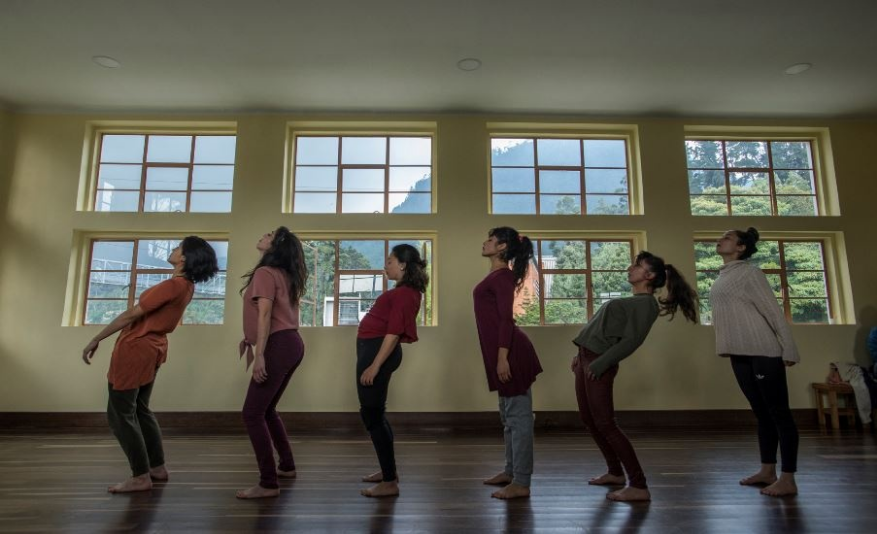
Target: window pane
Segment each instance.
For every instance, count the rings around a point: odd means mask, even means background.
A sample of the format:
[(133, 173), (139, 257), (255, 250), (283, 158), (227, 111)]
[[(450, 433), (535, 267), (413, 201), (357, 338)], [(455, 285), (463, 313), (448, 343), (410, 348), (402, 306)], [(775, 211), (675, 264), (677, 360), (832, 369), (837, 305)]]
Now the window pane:
[(780, 263), (779, 244), (777, 241), (762, 240), (757, 243), (757, 251), (749, 261), (755, 265), (762, 269), (781, 269)]
[(383, 292), (383, 275), (371, 274), (340, 274), (339, 279), (339, 325), (348, 325), (357, 324), (366, 314), (373, 304), (375, 299)]
[(577, 215), (581, 214), (581, 197), (578, 195), (540, 195), (540, 213), (546, 215)]
[(581, 241), (542, 241), (541, 256), (542, 269), (587, 269), (585, 253), (585, 242)]
[(627, 193), (628, 189), (627, 173), (625, 169), (588, 169), (585, 174), (585, 178), (586, 192), (591, 193)]
[(95, 210), (102, 212), (136, 212), (138, 209), (140, 195), (139, 191), (131, 192), (124, 192), (108, 190), (98, 190), (96, 195)]
[(698, 196), (692, 196), (690, 200), (691, 210), (692, 215), (705, 216), (719, 215), (718, 216), (728, 215), (727, 197), (714, 195), (700, 195)]
[(775, 186), (777, 194), (805, 194), (812, 195), (815, 191), (814, 177), (812, 171), (777, 171), (774, 173), (775, 179)]
[(303, 246), (305, 261), (309, 274), (306, 293), (300, 305), (300, 321), (303, 326), (333, 326), (333, 311), (335, 248), (334, 241), (304, 241)]
[(817, 206), (815, 196), (777, 196), (777, 207), (779, 215), (784, 216), (813, 216), (817, 215)]
[(697, 242), (694, 244), (695, 254), (695, 265), (697, 270), (716, 270), (723, 265), (723, 261), (716, 251), (716, 242)]
[(349, 194), (346, 193), (342, 195), (342, 213), (384, 213), (384, 194), (357, 194), (353, 193)]
[(791, 299), (790, 304), (792, 315), (792, 321), (795, 323), (829, 323), (828, 304), (827, 299)]
[(138, 300), (144, 291), (162, 282), (170, 279), (173, 275), (172, 273), (162, 272), (156, 272), (154, 273), (138, 274), (136, 277), (135, 300)]
[(568, 275), (552, 274), (543, 274), (544, 286), (541, 293), (547, 298), (585, 298), (587, 295), (586, 280), (586, 274), (572, 274)]
[(430, 165), (432, 160), (432, 154), (431, 150), (432, 142), (431, 138), (428, 137), (424, 138), (390, 138), (390, 165)]
[(492, 168), (492, 187), (494, 192), (535, 192), (535, 172), (533, 168)]
[(719, 194), (724, 195), (726, 192), (725, 175), (724, 171), (718, 170), (688, 170), (689, 182), (689, 190), (691, 194)]
[(188, 187), (188, 178), (189, 170), (184, 168), (147, 167), (146, 190), (161, 190), (186, 191)]
[(594, 195), (588, 194), (586, 197), (587, 213), (593, 215), (601, 214), (610, 215), (625, 215), (629, 214), (628, 199), (626, 195), (622, 196), (618, 195)]
[[(227, 269), (228, 253), (228, 241), (208, 241), (208, 243), (214, 250), (217, 257), (218, 266), (221, 271), (225, 271)], [(225, 273), (220, 272), (215, 276), (213, 280), (219, 280), (221, 276), (223, 281), (225, 280)], [(222, 287), (224, 288), (224, 282), (223, 282)], [(213, 283), (212, 281), (207, 283)], [(223, 296), (224, 294), (224, 289), (223, 290)]]
[(806, 243), (785, 242), (783, 251), (787, 269), (791, 271), (798, 270), (824, 270), (822, 250), (821, 244), (816, 242)]
[(101, 164), (99, 170), (98, 189), (122, 189), (139, 190), (141, 180), (142, 166), (138, 165), (123, 165)]
[(770, 191), (767, 173), (753, 173), (731, 172), (729, 178), (729, 180), (732, 194), (769, 194)]
[(697, 272), (697, 291), (699, 298), (700, 309), (699, 310), (699, 316), (700, 324), (711, 324), (712, 320), (709, 296), (710, 290), (712, 285), (718, 276), (718, 272)]
[(152, 162), (177, 163), (187, 163), (191, 161), (192, 141), (192, 136), (150, 136), (148, 142), (147, 161)]
[(771, 215), (771, 205), (769, 196), (732, 196), (731, 201), (732, 215), (738, 216), (747, 215)]
[(780, 274), (766, 274), (765, 276), (775, 296), (781, 302), (783, 294), (782, 289), (782, 280)]
[(387, 139), (384, 137), (344, 137), (342, 140), (342, 164), (386, 164), (386, 157)]
[(133, 257), (133, 251), (134, 245), (133, 241), (97, 241), (93, 243), (92, 254), (91, 270), (130, 270)]
[(341, 255), (339, 262), (340, 269), (355, 270), (383, 270), (386, 258), (385, 253), (385, 242), (381, 240), (352, 240), (339, 242)]
[(577, 195), (581, 193), (581, 172), (577, 171), (555, 171), (541, 170), (539, 174), (540, 191), (543, 193), (571, 193)]
[(491, 139), (491, 162), (492, 166), (534, 166), (534, 141), (531, 139)]
[(404, 192), (407, 191), (416, 191), (427, 192), (431, 190), (431, 171), (430, 167), (390, 167), (389, 186), (390, 191)]
[(338, 147), (339, 139), (336, 137), (296, 137), (296, 165), (338, 165)]
[(193, 171), (192, 190), (202, 189), (219, 190), (231, 190), (233, 186), (234, 167), (223, 165), (195, 165)]
[(542, 166), (579, 166), (582, 164), (581, 159), (581, 148), (579, 140), (557, 139), (537, 139), (538, 164)]
[(127, 299), (131, 280), (131, 275), (130, 271), (121, 272), (117, 271), (100, 271), (98, 272), (92, 272), (89, 277), (89, 283), (87, 296), (98, 298), (118, 298)]
[(196, 192), (191, 193), (190, 204), (190, 212), (197, 213), (228, 213), (231, 211), (232, 199), (232, 192)]
[(735, 168), (767, 168), (769, 165), (767, 154), (767, 147), (766, 142), (758, 141), (728, 141), (726, 144), (728, 167)]
[(546, 299), (544, 304), (545, 312), (545, 324), (580, 324), (587, 321), (587, 307), (585, 299), (555, 300), (550, 300)]
[(431, 193), (392, 193), (388, 195), (389, 197), (389, 213), (431, 213)]
[(297, 167), (295, 175), (295, 191), (336, 191), (338, 182), (338, 167)]
[(385, 189), (385, 169), (342, 169), (342, 186), (344, 192), (383, 192)]
[(799, 272), (789, 271), (787, 275), (790, 297), (828, 297), (825, 276), (824, 272), (817, 272), (807, 271)]
[(86, 303), (85, 324), (108, 324), (120, 314), (128, 309), (128, 300), (88, 300)]
[(173, 267), (167, 260), (173, 250), (180, 244), (180, 240), (140, 240), (138, 244), (137, 265), (137, 269), (173, 269)]
[(188, 305), (184, 313), (182, 321), (185, 324), (214, 324), (216, 325), (223, 324), (224, 310), (224, 300), (200, 300), (194, 299)]
[(595, 270), (614, 270), (625, 271), (631, 264), (631, 245), (627, 242), (590, 242), (591, 264), (591, 268)]
[(627, 168), (627, 163), (625, 145), (625, 141), (621, 140), (584, 140), (584, 165), (589, 168), (596, 167), (604, 167)]
[(498, 214), (536, 214), (535, 195), (522, 195), (500, 194), (493, 194), (493, 213)]
[(146, 192), (144, 199), (144, 203), (143, 212), (183, 212), (186, 208), (186, 193)]
[(296, 193), (294, 197), (294, 213), (336, 213), (336, 209), (337, 197), (336, 193)]
[(719, 141), (703, 141), (689, 140), (685, 142), (687, 162), (688, 168), (693, 169), (724, 169), (724, 157), (722, 149), (722, 143)]
[(772, 141), (771, 148), (774, 168), (779, 169), (810, 169), (813, 167), (810, 149), (810, 143), (805, 141), (786, 142)]
[(236, 136), (196, 136), (194, 162), (199, 163), (230, 164), (235, 163)]
[(592, 274), (593, 296), (595, 300), (608, 300), (631, 295), (631, 287), (627, 280), (627, 273), (626, 272), (595, 272)]
[(141, 163), (143, 159), (145, 139), (145, 135), (110, 135), (106, 134), (102, 136), (101, 162), (130, 163)]

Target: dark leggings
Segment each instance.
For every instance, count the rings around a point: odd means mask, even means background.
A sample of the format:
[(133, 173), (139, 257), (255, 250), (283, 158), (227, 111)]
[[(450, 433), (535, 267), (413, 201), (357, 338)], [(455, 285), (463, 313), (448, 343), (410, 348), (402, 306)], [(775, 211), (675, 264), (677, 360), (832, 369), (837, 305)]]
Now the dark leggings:
[(731, 355), (731, 362), (733, 371), (740, 387), (749, 402), (758, 422), (758, 439), (762, 464), (777, 464), (777, 445), (780, 449), (782, 458), (782, 473), (796, 473), (799, 436), (789, 405), (785, 364), (780, 357), (742, 356)]
[(108, 423), (128, 459), (131, 470), (134, 477), (148, 473), (150, 468), (160, 467), (165, 464), (160, 427), (149, 406), (154, 381), (141, 387), (127, 390), (114, 390), (112, 384), (108, 384), (109, 394), (107, 410)]
[(258, 383), (251, 378), (242, 412), (242, 416), (257, 459), (260, 475), (259, 486), (269, 489), (279, 488), (272, 443), (280, 458), (279, 469), (285, 471), (295, 470), (293, 455), (284, 424), (276, 410), (277, 405), (285, 390), (294, 372), (303, 359), (304, 353), (304, 344), (297, 330), (282, 330), (269, 335), (264, 352), (267, 376), (266, 382)]
[(373, 443), (382, 472), (383, 482), (393, 481), (397, 479), (392, 429), (385, 415), (389, 384), (393, 372), (399, 368), (402, 358), (402, 349), (398, 344), (379, 370), (371, 386), (363, 386), (360, 382), (360, 378), (365, 369), (372, 364), (379, 351), (384, 339), (385, 338), (357, 339), (357, 350), (356, 381), (359, 400), (361, 417)]
[(611, 367), (597, 380), (592, 380), (587, 377), (588, 365), (600, 356), (583, 348), (579, 351), (579, 360), (575, 375), (575, 390), (581, 417), (605, 459), (609, 474), (623, 477), (626, 470), (629, 485), (636, 488), (647, 489), (646, 478), (630, 441), (618, 426), (615, 419), (613, 395), (614, 380), (619, 368), (617, 364)]

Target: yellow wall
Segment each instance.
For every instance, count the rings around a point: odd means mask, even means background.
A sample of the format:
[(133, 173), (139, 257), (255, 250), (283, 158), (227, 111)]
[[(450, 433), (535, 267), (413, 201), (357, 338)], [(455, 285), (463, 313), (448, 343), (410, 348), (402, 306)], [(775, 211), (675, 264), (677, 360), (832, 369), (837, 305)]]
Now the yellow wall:
[[(529, 230), (646, 230), (649, 249), (677, 265), (691, 281), (694, 277), (692, 233), (753, 225), (764, 231), (844, 231), (856, 314), (863, 317), (866, 325), (794, 326), (793, 331), (802, 353), (802, 363), (790, 371), (791, 404), (796, 408), (811, 407), (808, 383), (824, 378), (830, 360), (867, 359), (861, 340), (866, 327), (877, 324), (877, 288), (872, 275), (877, 264), (873, 235), (877, 122), (748, 121), (738, 124), (829, 127), (833, 146), (842, 216), (822, 218), (696, 218), (689, 214), (682, 128), (693, 121), (653, 119), (616, 121), (639, 126), (646, 215), (627, 217), (569, 217), (493, 216), (487, 215), (487, 121), (535, 120), (529, 117), (419, 116), (410, 119), (437, 121), (438, 214), (433, 216), (295, 215), (280, 213), (287, 121), (328, 118), (275, 115), (216, 116), (216, 120), (238, 122), (238, 151), (232, 214), (116, 214), (75, 212), (87, 121), (139, 117), (17, 114), (0, 114), (0, 136), (11, 128), (15, 143), (0, 267), (0, 411), (99, 411), (105, 407), (105, 375), (113, 339), (105, 341), (91, 367), (80, 361), (80, 350), (101, 327), (61, 327), (73, 231), (160, 230), (188, 232), (228, 232), (230, 240), (228, 300), (225, 326), (181, 326), (170, 336), (170, 360), (161, 370), (153, 399), (156, 410), (236, 410), (241, 406), (248, 378), (237, 358), (241, 308), (236, 279), (257, 261), (253, 246), (261, 233), (283, 223), (297, 232), (425, 230), (437, 232), (438, 327), (422, 328), (420, 342), (405, 349), (405, 360), (391, 387), (390, 409), (401, 411), (493, 411), (497, 398), (487, 390), (472, 314), (471, 289), (488, 270), (479, 253), (486, 229), (502, 224)], [(689, 325), (680, 320), (657, 323), (644, 347), (624, 363), (616, 385), (616, 404), (621, 409), (719, 409), (747, 407), (726, 361), (715, 356), (712, 327)], [(297, 411), (352, 411), (358, 409), (354, 385), (354, 327), (303, 329), (308, 352), (280, 407)], [(573, 410), (575, 403), (569, 364), (578, 327), (526, 328), (538, 351), (545, 370), (533, 388), (536, 410)]]

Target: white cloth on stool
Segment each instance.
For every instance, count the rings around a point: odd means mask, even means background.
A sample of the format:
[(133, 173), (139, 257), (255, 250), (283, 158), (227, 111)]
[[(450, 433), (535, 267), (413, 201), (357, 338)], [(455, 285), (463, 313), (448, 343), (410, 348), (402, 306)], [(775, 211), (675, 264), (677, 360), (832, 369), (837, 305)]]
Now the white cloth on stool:
[(833, 362), (830, 364), (837, 369), (842, 380), (849, 383), (853, 389), (857, 407), (863, 425), (870, 424), (871, 420), (871, 404), (870, 395), (864, 377), (862, 370), (859, 366), (853, 363)]

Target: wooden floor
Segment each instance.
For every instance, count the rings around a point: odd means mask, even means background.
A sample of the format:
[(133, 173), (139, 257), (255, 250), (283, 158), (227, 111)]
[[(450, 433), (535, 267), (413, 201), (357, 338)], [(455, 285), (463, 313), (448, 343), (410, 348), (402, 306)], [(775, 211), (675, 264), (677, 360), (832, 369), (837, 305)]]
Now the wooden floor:
[(537, 436), (532, 499), (507, 502), (495, 500), (479, 480), (502, 469), (503, 448), (499, 435), (438, 435), (397, 433), (397, 451), (403, 494), (396, 499), (376, 500), (360, 497), (358, 477), (376, 469), (372, 448), (364, 436), (293, 436), (299, 479), (283, 483), (280, 498), (260, 501), (237, 501), (233, 491), (257, 482), (255, 462), (245, 436), (167, 436), (166, 451), (172, 479), (147, 493), (109, 496), (106, 486), (125, 477), (128, 464), (110, 435), (0, 435), (0, 532), (376, 532), (533, 532), (751, 533), (802, 532), (849, 534), (877, 531), (877, 449), (873, 433), (849, 432), (835, 437), (810, 431), (802, 433), (798, 497), (779, 499), (761, 496), (758, 490), (739, 486), (737, 480), (758, 466), (756, 436), (748, 431), (730, 433), (683, 431), (629, 433), (645, 466), (654, 501), (643, 505), (607, 502), (605, 489), (585, 485), (587, 477), (604, 472), (604, 465), (591, 439), (584, 433), (555, 431)]

